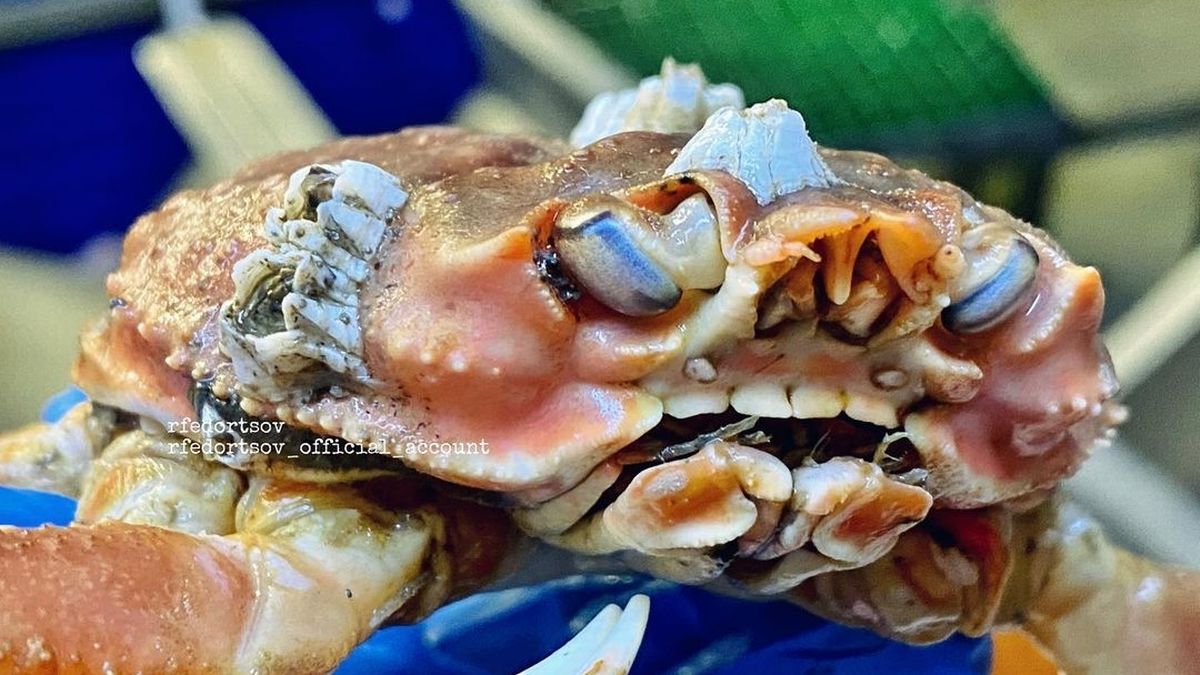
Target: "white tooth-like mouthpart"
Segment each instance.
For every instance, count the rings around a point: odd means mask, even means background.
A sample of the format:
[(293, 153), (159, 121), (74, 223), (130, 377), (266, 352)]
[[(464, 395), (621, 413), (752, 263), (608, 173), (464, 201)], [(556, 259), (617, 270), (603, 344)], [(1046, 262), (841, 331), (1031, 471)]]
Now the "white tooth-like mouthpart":
[(789, 401), (793, 417), (801, 419), (824, 418), (832, 418), (841, 413), (844, 407), (845, 397), (836, 391), (815, 387), (796, 386), (792, 389), (789, 395)]
[(584, 672), (586, 667), (592, 665), (591, 655), (600, 649), (611, 633), (621, 617), (621, 610), (615, 605), (609, 604), (565, 644), (546, 658), (520, 673), (520, 675), (571, 675)]
[(870, 398), (859, 395), (851, 395), (848, 399), (844, 410), (847, 416), (856, 420), (894, 429), (900, 425), (895, 407), (891, 404), (884, 400)]
[(793, 192), (807, 186), (828, 186), (837, 180), (818, 153), (815, 145), (809, 136), (803, 117), (781, 100), (773, 99), (743, 110), (724, 108), (714, 113), (697, 133), (682, 149), (666, 171), (666, 175), (704, 169), (725, 171), (741, 181), (750, 189), (760, 204), (767, 204), (781, 195)]
[(699, 67), (694, 64), (678, 64), (668, 57), (663, 63), (660, 74), (643, 79), (636, 88), (601, 94), (590, 102), (570, 136), (571, 143), (579, 148), (611, 135), (627, 131), (651, 131), (667, 133), (696, 132), (713, 112), (724, 107), (744, 108), (745, 104), (744, 96), (739, 88), (731, 84), (710, 85)]
[[(370, 381), (362, 355), (362, 340), (357, 296), (361, 285), (370, 275), (370, 263), (383, 242), (388, 222), (408, 199), (397, 178), (372, 164), (348, 160), (335, 164), (306, 166), (290, 176), (281, 207), (268, 210), (264, 227), (270, 246), (252, 252), (234, 266), (235, 295), (221, 309), (221, 349), (229, 356), (244, 393), (276, 403), (318, 387)], [(275, 327), (276, 333), (260, 334)]]
[(630, 599), (624, 610), (620, 610), (614, 605), (607, 606), (573, 638), (549, 656), (523, 671), (519, 675), (612, 675), (628, 673), (631, 669), (648, 624), (649, 600), (647, 596), (638, 594)]
[(710, 414), (724, 412), (730, 405), (730, 395), (722, 389), (702, 389), (685, 391), (671, 394), (663, 400), (663, 413), (676, 418), (685, 418), (703, 414)]
[(730, 405), (741, 414), (775, 418), (787, 418), (792, 416), (793, 411), (788, 399), (787, 393), (784, 387), (777, 383), (771, 382), (752, 382), (739, 385), (734, 389), (730, 398)]

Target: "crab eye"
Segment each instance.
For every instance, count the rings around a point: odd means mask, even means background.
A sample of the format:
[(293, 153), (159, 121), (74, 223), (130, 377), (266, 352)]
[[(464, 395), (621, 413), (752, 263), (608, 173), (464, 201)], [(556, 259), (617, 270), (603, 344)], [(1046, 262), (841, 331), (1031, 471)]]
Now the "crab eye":
[[(942, 313), (943, 326), (955, 333), (968, 334), (984, 331), (1003, 321), (1018, 307), (1035, 280), (1039, 259), (1037, 252), (1029, 242), (1013, 231), (1006, 246), (985, 248), (967, 267), (975, 267), (975, 274), (968, 274), (958, 299), (944, 309)], [(986, 269), (994, 267), (994, 272), (987, 274)]]
[(645, 224), (633, 221), (638, 216), (629, 209), (605, 208), (602, 204), (591, 207), (575, 208), (566, 210), (556, 224), (555, 244), (564, 267), (587, 292), (613, 310), (631, 316), (652, 316), (666, 311), (677, 305), (682, 291), (668, 273), (647, 251), (639, 239), (649, 235)]

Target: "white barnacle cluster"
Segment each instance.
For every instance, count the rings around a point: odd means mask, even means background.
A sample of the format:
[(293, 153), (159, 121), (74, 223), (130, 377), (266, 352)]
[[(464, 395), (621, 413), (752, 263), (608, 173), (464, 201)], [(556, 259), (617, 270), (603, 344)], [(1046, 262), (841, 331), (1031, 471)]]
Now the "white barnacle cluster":
[(773, 99), (746, 109), (723, 108), (710, 116), (703, 126), (682, 149), (666, 171), (667, 175), (702, 169), (725, 171), (745, 184), (761, 204), (769, 203), (779, 196), (810, 186), (827, 186), (837, 180), (821, 158), (808, 132), (803, 117), (781, 100)]
[(821, 157), (807, 130), (803, 117), (781, 100), (773, 99), (747, 108), (742, 91), (733, 84), (710, 85), (698, 64), (678, 64), (669, 58), (664, 61), (660, 75), (645, 78), (636, 88), (601, 94), (590, 102), (570, 136), (571, 144), (580, 147), (617, 133), (636, 130), (669, 133), (695, 133), (666, 170), (667, 175), (702, 169), (725, 171), (746, 184), (760, 204), (766, 204), (781, 195), (809, 186), (828, 186), (837, 180)]
[(667, 133), (691, 133), (699, 129), (713, 112), (725, 107), (739, 109), (745, 106), (743, 92), (735, 85), (726, 83), (710, 85), (700, 67), (694, 64), (678, 64), (668, 57), (663, 63), (660, 75), (644, 78), (636, 88), (600, 94), (590, 102), (570, 136), (573, 145), (580, 147), (617, 133), (629, 131), (651, 131)]
[(271, 246), (254, 251), (234, 266), (235, 296), (221, 308), (221, 347), (231, 359), (239, 383), (258, 398), (279, 402), (295, 391), (370, 379), (364, 364), (358, 302), (358, 289), (370, 273), (370, 263), (383, 241), (388, 222), (409, 197), (394, 176), (372, 164), (349, 160), (329, 165), (313, 164), (291, 174), (281, 207), (267, 211), (266, 234)]

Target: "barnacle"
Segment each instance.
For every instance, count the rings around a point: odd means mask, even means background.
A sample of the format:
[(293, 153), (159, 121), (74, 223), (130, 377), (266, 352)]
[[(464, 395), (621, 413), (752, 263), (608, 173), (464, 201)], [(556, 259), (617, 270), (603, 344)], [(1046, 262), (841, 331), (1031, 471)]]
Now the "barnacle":
[(370, 164), (348, 160), (334, 165), (314, 165), (297, 170), (289, 179), (281, 208), (268, 209), (265, 230), (271, 246), (257, 251), (236, 263), (233, 270), (235, 296), (222, 307), (222, 347), (231, 359), (236, 376), (244, 389), (268, 401), (280, 401), (300, 390), (367, 382), (370, 377), (364, 361), (358, 293), (369, 272), (369, 265), (383, 241), (388, 222), (408, 197), (392, 175)]
[(646, 78), (634, 89), (601, 94), (590, 102), (570, 136), (571, 143), (580, 147), (620, 132), (639, 130), (669, 133), (676, 132), (693, 132), (701, 127), (712, 113), (724, 107), (741, 108), (745, 106), (743, 94), (737, 86), (728, 83), (710, 85), (700, 68), (694, 64), (681, 65), (669, 58), (664, 61), (659, 75)]

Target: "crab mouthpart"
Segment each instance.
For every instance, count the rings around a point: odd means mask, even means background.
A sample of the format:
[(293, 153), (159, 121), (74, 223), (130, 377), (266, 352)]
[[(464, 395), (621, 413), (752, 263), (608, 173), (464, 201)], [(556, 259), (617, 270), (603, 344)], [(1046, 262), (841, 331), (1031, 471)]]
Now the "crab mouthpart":
[(732, 411), (682, 420), (666, 418), (635, 443), (623, 449), (576, 488), (547, 504), (518, 511), (518, 521), (525, 529), (566, 548), (591, 554), (621, 554), (631, 565), (680, 582), (702, 583), (728, 571), (748, 586), (767, 593), (787, 575), (797, 557), (807, 559), (809, 571), (853, 568), (878, 559), (893, 545), (900, 534), (922, 520), (932, 505), (919, 455), (903, 434), (843, 417), (817, 420), (746, 418)]

